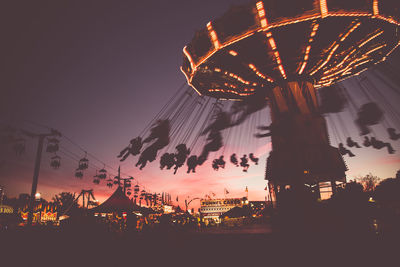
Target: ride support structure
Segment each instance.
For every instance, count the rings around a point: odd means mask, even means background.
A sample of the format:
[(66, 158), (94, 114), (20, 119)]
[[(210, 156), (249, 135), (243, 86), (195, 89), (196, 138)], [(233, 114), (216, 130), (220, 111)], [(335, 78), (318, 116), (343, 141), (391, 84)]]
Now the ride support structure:
[(270, 193), (273, 199), (276, 200), (279, 192), (288, 187), (292, 189), (299, 187), (304, 187), (304, 184), (317, 185), (317, 189), (320, 182), (331, 182), (333, 194), (336, 188), (336, 181), (345, 182), (345, 172), (347, 168), (338, 149), (330, 145), (327, 127), (324, 117), (320, 114), (315, 89), (312, 83), (305, 81), (291, 81), (282, 86), (275, 86), (269, 93), (269, 102), (271, 109), (271, 113), (272, 123), (270, 127), (272, 144), (272, 150), (267, 160), (266, 180), (269, 182)]

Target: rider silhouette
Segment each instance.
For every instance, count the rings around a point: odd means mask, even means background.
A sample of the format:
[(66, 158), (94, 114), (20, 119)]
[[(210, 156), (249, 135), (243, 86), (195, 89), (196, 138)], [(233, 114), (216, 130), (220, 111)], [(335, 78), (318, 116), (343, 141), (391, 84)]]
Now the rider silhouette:
[(259, 158), (256, 158), (253, 153), (250, 153), (249, 156), (250, 160), (256, 164), (254, 165), (258, 165)]
[(186, 159), (190, 153), (190, 148), (189, 150), (186, 146), (186, 144), (178, 144), (180, 145), (176, 146), (177, 153), (175, 155), (175, 164), (174, 173), (175, 175), (178, 169), (178, 168), (182, 167), (186, 160)]
[(346, 140), (348, 148), (349, 147), (353, 147), (355, 146), (357, 148), (361, 148), (361, 146), (356, 142), (351, 139), (351, 137), (348, 137)]
[(187, 173), (193, 172), (194, 173), (195, 173), (195, 169), (197, 165), (197, 156), (195, 155), (190, 156), (187, 160), (187, 164), (188, 168)]
[(347, 153), (350, 157), (354, 157), (355, 156), (350, 150), (346, 149), (342, 143), (339, 143), (339, 151), (341, 155), (346, 155)]
[(139, 136), (131, 140), (129, 145), (121, 151), (119, 155), (116, 157), (121, 158), (120, 161), (124, 161), (130, 155), (136, 155), (140, 154), (140, 151), (143, 145), (142, 140), (143, 139)]
[(371, 144), (373, 148), (378, 149), (378, 150), (384, 148), (382, 147), (387, 147), (387, 150), (389, 154), (394, 154), (395, 150), (393, 148), (390, 143), (381, 141), (376, 139), (375, 137), (371, 137)]
[(246, 155), (243, 155), (242, 159), (241, 157), (240, 160), (241, 158), (240, 166), (243, 167), (243, 171), (246, 172), (247, 172), (247, 171), (249, 167), (248, 160)]
[(388, 128), (387, 130), (389, 134), (390, 139), (395, 141), (399, 139), (400, 139), (400, 133), (398, 134), (394, 128)]
[(235, 153), (231, 155), (230, 159), (231, 163), (233, 163), (237, 168), (239, 165), (238, 160), (236, 154)]

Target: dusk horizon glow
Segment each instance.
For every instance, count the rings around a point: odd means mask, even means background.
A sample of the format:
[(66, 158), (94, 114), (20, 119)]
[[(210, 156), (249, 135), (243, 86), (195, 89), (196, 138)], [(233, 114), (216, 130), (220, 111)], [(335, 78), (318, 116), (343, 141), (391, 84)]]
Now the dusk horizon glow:
[[(109, 3), (100, 1), (94, 6), (87, 3), (50, 3), (40, 6), (33, 3), (7, 3), (2, 16), (9, 28), (5, 34), (5, 81), (1, 94), (0, 115), (1, 124), (13, 123), (21, 128), (37, 132), (46, 132), (47, 129), (36, 124), (56, 129), (100, 160), (113, 168), (107, 170), (115, 175), (119, 165), (124, 176), (132, 176), (151, 192), (167, 192), (171, 194), (173, 203), (179, 196), (179, 206), (184, 209), (184, 198), (203, 197), (213, 191), (217, 198), (224, 198), (224, 188), (229, 191), (228, 197), (243, 197), (247, 186), (249, 200), (265, 200), (267, 182), (265, 178), (266, 159), (271, 149), (271, 138), (263, 138), (255, 141), (255, 147), (238, 148), (228, 142), (226, 150), (231, 152), (240, 149), (244, 154), (253, 153), (260, 158), (258, 166), (251, 164), (247, 173), (229, 163), (229, 154), (225, 155), (226, 167), (215, 172), (211, 167), (211, 161), (222, 153), (212, 153), (204, 165), (197, 168), (196, 174), (186, 174), (186, 164), (173, 176), (173, 170), (159, 170), (158, 158), (141, 171), (134, 166), (138, 158), (130, 156), (125, 162), (120, 162), (116, 156), (130, 141), (140, 133), (179, 87), (187, 82), (179, 69), (182, 61), (182, 49), (192, 38), (195, 30), (205, 26), (207, 22), (221, 15), (233, 4), (247, 3), (247, 0), (208, 1), (157, 1), (153, 3), (126, 3), (113, 6)], [(65, 191), (78, 193), (83, 189), (94, 189), (94, 196), (101, 202), (107, 199), (116, 188), (107, 188), (103, 180), (99, 186), (92, 183), (95, 170), (86, 171), (82, 180), (73, 177), (77, 162), (60, 153), (61, 167), (57, 171), (49, 167), (50, 154), (43, 152), (38, 189), (44, 199), (50, 201), (54, 195)], [(26, 138), (26, 153), (17, 158), (11, 150), (3, 150), (0, 155), (0, 185), (5, 187), (7, 197), (17, 197), (21, 192), (30, 194), (37, 140)], [(392, 141), (396, 154), (389, 155), (385, 149), (377, 150), (367, 148), (353, 149), (357, 157), (344, 159), (349, 169), (346, 173), (347, 181), (371, 173), (383, 179), (393, 177), (400, 168), (400, 143)], [(347, 111), (341, 114), (352, 137), (362, 140)], [(81, 157), (85, 156), (81, 149), (63, 140), (60, 145)], [(384, 127), (378, 124), (372, 127), (374, 131), (387, 139)], [(89, 156), (90, 162), (102, 169), (102, 164)], [(394, 63), (399, 63), (399, 51), (392, 54)], [(388, 98), (395, 105), (398, 101), (398, 95)], [(330, 135), (331, 145), (337, 147), (336, 139)], [(200, 206), (198, 200), (189, 207), (196, 209)], [(268, 113), (264, 111), (265, 123), (270, 120)], [(360, 97), (360, 103), (366, 102)]]

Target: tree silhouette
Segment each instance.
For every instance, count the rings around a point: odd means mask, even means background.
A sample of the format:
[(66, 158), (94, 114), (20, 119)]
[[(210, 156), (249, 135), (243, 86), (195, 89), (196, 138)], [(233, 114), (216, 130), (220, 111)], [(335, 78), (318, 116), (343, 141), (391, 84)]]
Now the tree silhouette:
[(59, 214), (63, 214), (69, 211), (73, 211), (77, 209), (78, 209), (78, 204), (75, 200), (75, 193), (66, 192), (62, 192), (57, 195), (56, 195), (52, 198), (53, 202), (57, 204)]
[(399, 234), (398, 226), (400, 223), (399, 206), (400, 208), (400, 179), (396, 178), (387, 178), (380, 183), (376, 188), (374, 194), (374, 199), (378, 204), (380, 208), (380, 212), (378, 218), (378, 222), (380, 230), (383, 234), (387, 233), (391, 235), (396, 233)]
[(394, 178), (388, 178), (384, 180), (376, 187), (374, 195), (375, 195), (375, 199), (379, 202), (386, 204), (392, 202), (400, 202), (400, 179)]
[(379, 177), (375, 176), (371, 173), (370, 173), (363, 177), (356, 177), (356, 180), (360, 183), (361, 183), (365, 192), (372, 192), (376, 189), (375, 188), (381, 179)]

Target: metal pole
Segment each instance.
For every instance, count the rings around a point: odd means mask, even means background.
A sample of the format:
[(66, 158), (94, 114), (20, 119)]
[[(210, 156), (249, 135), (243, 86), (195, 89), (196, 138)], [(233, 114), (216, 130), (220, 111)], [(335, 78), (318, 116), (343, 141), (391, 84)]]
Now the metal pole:
[(32, 185), (30, 202), (29, 205), (28, 222), (28, 226), (32, 226), (33, 216), (33, 210), (35, 201), (35, 197), (37, 188), (39, 174), (41, 159), (41, 155), (42, 153), (44, 140), (45, 136), (43, 135), (39, 135), (38, 145), (35, 163), (35, 167), (34, 172)]

